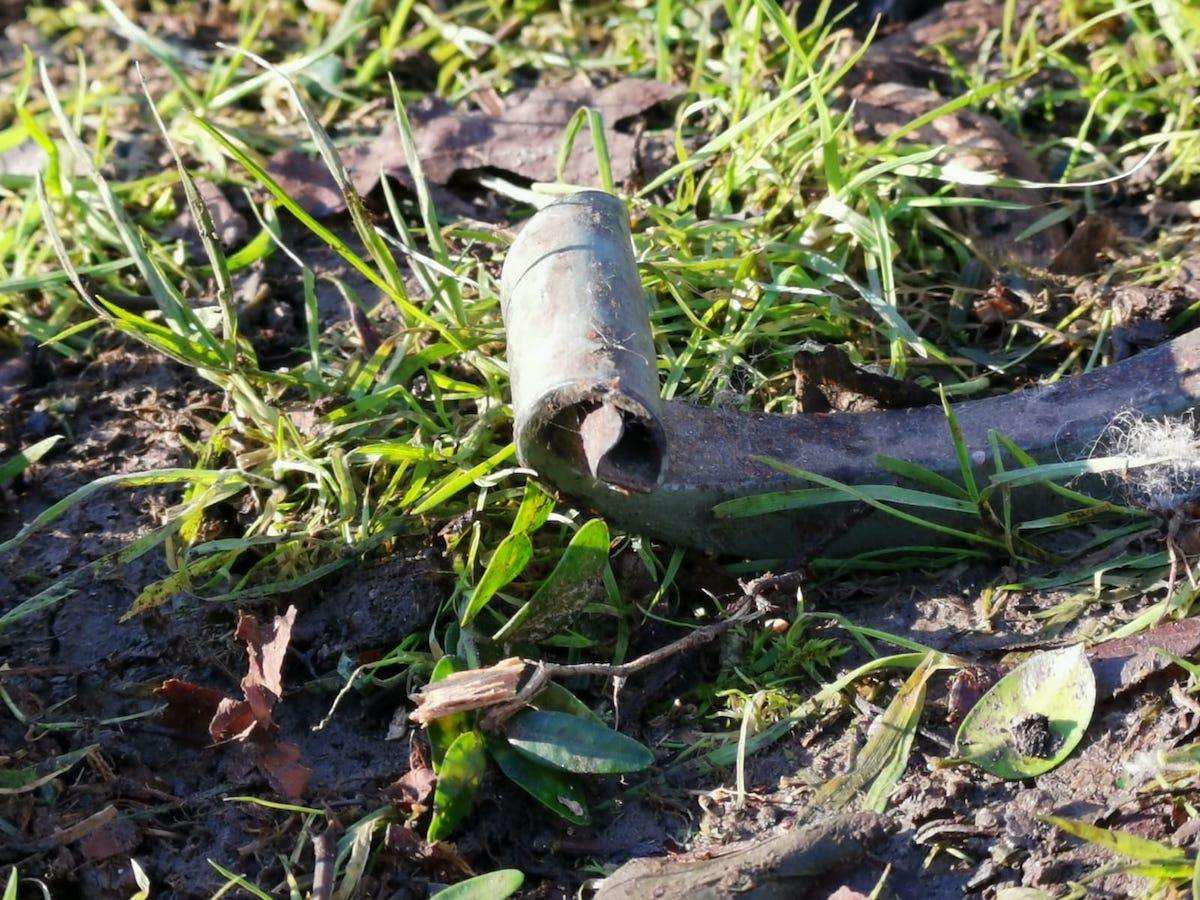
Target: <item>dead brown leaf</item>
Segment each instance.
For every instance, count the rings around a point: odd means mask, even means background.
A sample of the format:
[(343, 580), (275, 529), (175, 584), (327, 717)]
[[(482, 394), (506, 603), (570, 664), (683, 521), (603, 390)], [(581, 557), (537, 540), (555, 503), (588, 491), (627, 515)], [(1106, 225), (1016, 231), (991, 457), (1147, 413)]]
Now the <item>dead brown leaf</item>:
[[(212, 182), (201, 179), (196, 182), (197, 188), (212, 220), (217, 238), (226, 249), (232, 249), (244, 240), (248, 232), (247, 220), (232, 205), (220, 187)], [(197, 226), (185, 201), (181, 211), (167, 231), (168, 235), (175, 237), (190, 237), (196, 234)]]
[(475, 873), (467, 863), (450, 844), (443, 842), (429, 843), (407, 825), (392, 824), (387, 827), (385, 842), (386, 846), (406, 860), (420, 864), (450, 880), (472, 877)]
[(1121, 233), (1110, 219), (1097, 215), (1089, 215), (1076, 228), (1062, 248), (1055, 254), (1048, 267), (1049, 271), (1056, 274), (1071, 276), (1081, 276), (1096, 271), (1099, 265), (1099, 254), (1116, 242)]
[(1087, 654), (1095, 674), (1098, 697), (1107, 697), (1121, 694), (1141, 684), (1149, 677), (1170, 667), (1173, 663), (1163, 653), (1186, 659), (1200, 650), (1200, 619), (1189, 618), (1164, 623), (1138, 635), (1106, 641), (1089, 648)]
[[(946, 62), (949, 57), (964, 65), (975, 64), (985, 43), (1002, 25), (1006, 5), (989, 0), (951, 0), (943, 4), (931, 4), (934, 8), (905, 27), (882, 35), (869, 46), (863, 61), (863, 68), (869, 79), (878, 82), (892, 81), (923, 85), (933, 83), (941, 91), (955, 88), (955, 70)], [(1038, 39), (1042, 45), (1052, 42), (1062, 31), (1059, 4), (1044, 0), (1016, 0), (1015, 21), (1036, 22)]]
[(80, 850), (86, 860), (93, 863), (116, 856), (128, 856), (141, 840), (141, 833), (132, 821), (125, 819), (113, 822), (85, 836), (80, 842)]
[[(283, 190), (311, 215), (322, 218), (344, 211), (346, 207), (345, 199), (323, 162), (296, 149), (278, 151), (268, 160), (267, 171)], [(341, 156), (357, 192), (365, 197), (378, 183), (380, 175), (372, 160), (371, 143), (350, 148), (341, 152)]]
[(937, 394), (913, 382), (899, 380), (856, 366), (845, 352), (831, 345), (823, 345), (817, 349), (803, 349), (792, 359), (796, 395), (802, 413), (859, 412), (871, 410), (918, 407), (938, 402)]
[(226, 698), (219, 691), (177, 679), (167, 679), (159, 688), (155, 689), (154, 694), (164, 699), (167, 705), (162, 718), (169, 729), (182, 733), (207, 734), (208, 725), (216, 714), (219, 706)]
[(282, 669), (296, 616), (296, 607), (290, 606), (284, 615), (275, 617), (270, 624), (262, 624), (254, 615), (240, 614), (234, 635), (247, 645), (248, 670), (241, 682), (243, 699), (229, 698), (212, 689), (174, 679), (167, 680), (155, 693), (167, 701), (165, 717), (170, 727), (182, 732), (202, 730), (207, 722), (207, 733), (214, 742), (231, 741), (244, 742), (250, 750), (254, 763), (280, 795), (293, 800), (302, 796), (311, 773), (301, 762), (299, 747), (278, 740), (278, 727), (273, 720), (273, 708), (283, 694)]
[[(1100, 289), (1101, 298), (1110, 302), (1116, 321), (1111, 336), (1114, 361), (1119, 361), (1163, 342), (1170, 337), (1169, 321), (1189, 307), (1194, 299), (1191, 291), (1170, 282), (1157, 286), (1132, 285), (1111, 290)], [(1076, 293), (1084, 293), (1095, 289), (1095, 285), (1085, 282)]]
[(997, 279), (988, 289), (972, 306), (972, 312), (982, 324), (990, 326), (1001, 325), (1021, 315), (1025, 310), (1025, 306), (1019, 295)]
[(260, 745), (256, 763), (274, 789), (282, 796), (288, 799), (294, 800), (302, 798), (312, 771), (301, 763), (300, 749), (294, 744), (273, 739)]
[(264, 731), (273, 730), (272, 709), (282, 694), (282, 667), (296, 614), (296, 608), (292, 605), (283, 616), (277, 616), (269, 627), (262, 625), (254, 615), (240, 614), (234, 637), (246, 643), (249, 660), (248, 672), (241, 682), (245, 700), (223, 699), (209, 725), (210, 736), (215, 742), (226, 738), (243, 739), (250, 737), (256, 726)]
[[(580, 107), (596, 108), (603, 117), (613, 177), (620, 184), (637, 175), (639, 167), (639, 137), (617, 129), (621, 124), (679, 96), (680, 88), (652, 80), (625, 79), (598, 89), (580, 82), (510, 94), (500, 115), (477, 112), (458, 112), (437, 101), (427, 100), (409, 109), (415, 143), (426, 179), (436, 185), (445, 185), (459, 172), (495, 168), (530, 181), (553, 181), (556, 177), (556, 163), (566, 124)], [(297, 150), (283, 150), (271, 157), (266, 168), (273, 178), (310, 213), (318, 217), (344, 211), (346, 202), (323, 164)], [(391, 125), (373, 140), (342, 151), (342, 159), (358, 194), (365, 195), (375, 188), (382, 174), (396, 175), (406, 170), (406, 161), (398, 129)], [(581, 185), (598, 184), (597, 162), (591, 139), (584, 133), (577, 138), (563, 176), (568, 182)]]
[(406, 816), (420, 811), (418, 807), (427, 807), (438, 778), (431, 768), (425, 767), (410, 768), (411, 769), (387, 788), (385, 794), (396, 809)]
[[(1045, 197), (1034, 189), (1006, 187), (974, 187), (960, 185), (957, 192), (965, 196), (980, 196), (1021, 204), (1026, 208), (1012, 209), (979, 208), (964, 216), (964, 228), (983, 257), (994, 265), (1015, 261), (1029, 267), (1042, 268), (1066, 241), (1064, 230), (1058, 224), (1044, 228), (1020, 241), (1016, 239), (1043, 217)], [(939, 116), (905, 139), (946, 149), (939, 162), (944, 165), (952, 160), (958, 167), (975, 172), (993, 172), (1024, 181), (1044, 182), (1047, 177), (1019, 140), (988, 115), (965, 109)], [(855, 131), (866, 139), (881, 140), (916, 119), (942, 106), (946, 99), (931, 91), (895, 82), (863, 86), (855, 90)]]

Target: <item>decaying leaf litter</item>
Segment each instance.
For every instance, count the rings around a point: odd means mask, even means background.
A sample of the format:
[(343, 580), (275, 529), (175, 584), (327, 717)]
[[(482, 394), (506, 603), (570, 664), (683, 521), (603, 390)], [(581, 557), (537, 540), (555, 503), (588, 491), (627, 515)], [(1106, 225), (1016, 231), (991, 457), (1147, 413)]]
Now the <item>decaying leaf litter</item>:
[[(26, 162), (5, 170), (5, 288), (4, 539), (72, 491), (113, 473), (156, 472), (91, 494), (4, 554), (3, 825), (17, 876), (88, 896), (133, 895), (143, 871), (158, 892), (209, 896), (222, 886), (380, 895), (493, 870), (482, 897), (524, 887), (562, 893), (626, 860), (746, 839), (751, 850), (795, 818), (820, 823), (836, 803), (882, 810), (870, 857), (893, 864), (813, 873), (785, 890), (945, 894), (1025, 885), (1058, 897), (1081, 879), (1102, 896), (1191, 880), (1188, 792), (1194, 779), (1190, 553), (1195, 531), (1187, 463), (1115, 480), (1119, 506), (1087, 503), (1060, 521), (1012, 522), (1001, 490), (980, 527), (1009, 553), (933, 544), (850, 561), (808, 555), (774, 563), (775, 577), (617, 535), (573, 623), (515, 650), (531, 661), (619, 665), (678, 642), (679, 652), (617, 681), (572, 676), (530, 714), (592, 717), (654, 751), (655, 766), (639, 775), (553, 778), (465, 718), (426, 741), (403, 714), (447, 659), (474, 670), (501, 659), (485, 640), (544, 587), (587, 518), (510, 468), (495, 281), (504, 246), (545, 180), (590, 184), (603, 157), (618, 189), (650, 191), (633, 206), (668, 394), (785, 413), (798, 407), (792, 358), (813, 339), (951, 398), (1070, 375), (1178, 331), (1190, 321), (1190, 107), (1181, 101), (1194, 25), (1186, 8), (1067, 11), (959, 4), (877, 39), (841, 85), (832, 80), (855, 47), (846, 31), (789, 28), (791, 11), (765, 3), (636, 11), (519, 8), (511, 16), (403, 5), (365, 28), (366, 3), (323, 11), (301, 36), (244, 8), (142, 10), (46, 11), (10, 28), (6, 94), (13, 102), (6, 155), (44, 133), (61, 158), (43, 164), (45, 206)], [(1127, 179), (1087, 190), (1038, 191), (1034, 216), (998, 205), (975, 210), (931, 170), (866, 172), (881, 136), (847, 115), (856, 84), (933, 86), (1014, 135), (1048, 181), (1105, 181), (1165, 145)], [(1062, 765), (1032, 781), (1003, 783), (948, 761), (964, 714), (1005, 670), (1087, 641), (1098, 701), (1082, 741)], [(386, 164), (347, 151), (348, 179), (372, 191), (362, 212), (326, 191), (325, 207), (270, 202), (255, 172), (186, 113), (193, 109), (270, 177), (271, 155), (311, 140), (281, 83), (213, 46), (218, 39), (279, 60), (310, 55), (297, 80), (303, 99), (350, 148), (393, 140)], [(173, 679), (251, 703), (246, 644), (233, 640), (238, 609), (265, 622), (297, 608), (278, 700), (254, 727), (272, 733), (265, 749), (215, 745), (165, 717), (153, 691)], [(221, 264), (201, 242), (172, 231), (188, 204), (128, 64), (135, 55), (184, 164), (218, 189), (249, 229), (224, 228), (233, 315), (218, 316)], [(977, 264), (1025, 230), (1050, 251), (1091, 211), (1117, 223), (1078, 283), (1004, 267), (997, 283)], [(527, 134), (466, 154), (455, 136), (487, 133), (537, 97), (564, 101)], [(414, 147), (448, 147), (417, 174), (399, 172), (387, 72), (408, 102)], [(290, 744), (313, 776), (290, 803), (254, 756)], [(81, 131), (130, 220), (115, 218), (64, 144), (65, 126)], [(1006, 734), (1034, 760), (1055, 753), (1052, 712), (1024, 711)], [(1152, 455), (1168, 434), (1188, 449), (1193, 433), (1121, 426), (1100, 454)], [(759, 618), (697, 642), (686, 639), (751, 593), (767, 607)], [(62, 273), (47, 231), (54, 228), (86, 290), (119, 308), (84, 308)], [(24, 42), (46, 59), (63, 118), (16, 49)], [(632, 79), (642, 92), (611, 122), (601, 97)], [(605, 145), (574, 114), (582, 100), (600, 107)], [(806, 90), (799, 49), (829, 63)], [(93, 324), (36, 347), (103, 311), (126, 333)], [(403, 778), (442, 767), (432, 796)], [(803, 118), (769, 103), (790, 89)], [(307, 230), (292, 219), (305, 209), (328, 217)], [(818, 267), (796, 247), (815, 247), (834, 264)], [(68, 50), (84, 41), (89, 82)], [(570, 156), (556, 137), (579, 125)], [(355, 232), (358, 211), (380, 231)], [(477, 623), (454, 624), (472, 604)]]

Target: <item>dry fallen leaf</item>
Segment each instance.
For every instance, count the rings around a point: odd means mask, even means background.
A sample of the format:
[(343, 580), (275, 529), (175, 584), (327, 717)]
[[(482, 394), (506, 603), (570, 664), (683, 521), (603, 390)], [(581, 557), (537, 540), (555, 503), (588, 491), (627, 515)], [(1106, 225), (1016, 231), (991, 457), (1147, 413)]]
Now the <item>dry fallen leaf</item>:
[(1188, 659), (1200, 649), (1200, 619), (1189, 618), (1164, 623), (1138, 635), (1105, 641), (1090, 647), (1087, 652), (1097, 682), (1097, 694), (1102, 697), (1118, 695), (1142, 684), (1147, 678), (1172, 666), (1171, 656)]
[[(199, 192), (213, 222), (217, 239), (228, 250), (240, 245), (248, 233), (248, 224), (244, 216), (235, 209), (220, 187), (209, 180), (198, 179), (196, 183)], [(191, 237), (195, 235), (197, 227), (185, 200), (179, 214), (167, 230), (168, 235), (174, 237)]]
[(299, 747), (278, 740), (278, 727), (272, 719), (273, 708), (283, 694), (282, 669), (296, 616), (296, 608), (292, 606), (269, 624), (260, 623), (254, 615), (240, 614), (234, 636), (246, 644), (249, 661), (247, 673), (241, 681), (243, 699), (229, 698), (212, 689), (170, 678), (155, 692), (167, 701), (166, 721), (178, 731), (196, 730), (200, 723), (207, 722), (208, 735), (214, 742), (229, 741), (243, 742), (252, 750), (254, 762), (276, 791), (288, 799), (297, 799), (303, 794), (311, 771), (301, 764)]
[(410, 815), (420, 807), (429, 807), (437, 779), (437, 777), (431, 767), (417, 767), (411, 769), (385, 789), (385, 794), (396, 809), (406, 816)]
[[(409, 110), (416, 145), (427, 181), (443, 186), (459, 172), (495, 168), (530, 181), (555, 181), (556, 164), (566, 126), (578, 108), (589, 107), (599, 110), (603, 118), (613, 177), (620, 184), (637, 174), (639, 163), (639, 138), (616, 126), (680, 95), (680, 88), (652, 80), (626, 79), (596, 90), (589, 84), (573, 83), (511, 94), (501, 115), (456, 111), (436, 100), (423, 101)], [(312, 215), (325, 216), (345, 210), (345, 201), (322, 162), (295, 150), (283, 150), (271, 157), (266, 168), (273, 178)], [(377, 185), (382, 174), (395, 175), (407, 170), (399, 129), (391, 125), (373, 140), (342, 151), (342, 159), (359, 194), (366, 195)], [(598, 169), (592, 142), (586, 133), (578, 135), (563, 176), (572, 184), (597, 185)]]
[(165, 701), (167, 705), (163, 715), (164, 723), (171, 730), (182, 733), (196, 733), (207, 734), (208, 724), (215, 715), (220, 704), (226, 699), (222, 693), (216, 690), (177, 679), (168, 679), (153, 693)]
[(391, 824), (386, 828), (385, 845), (404, 859), (420, 864), (431, 871), (442, 874), (456, 880), (472, 877), (475, 873), (463, 858), (457, 852), (452, 844), (440, 841), (428, 842), (407, 825)]
[[(1040, 226), (1046, 200), (1037, 190), (1019, 187), (980, 186), (964, 183), (957, 185), (957, 194), (968, 197), (983, 197), (1021, 204), (1026, 208), (1002, 209), (981, 207), (964, 213), (965, 227), (976, 249), (995, 266), (1010, 260), (1040, 269), (1067, 240), (1061, 225)], [(1044, 182), (1047, 177), (1022, 143), (991, 117), (965, 108), (940, 116), (907, 136), (904, 140), (945, 148), (936, 161), (941, 165), (952, 163), (966, 174), (994, 173), (1031, 182)], [(916, 119), (941, 107), (946, 100), (932, 91), (895, 83), (882, 83), (855, 89), (855, 130), (866, 140), (881, 140)], [(1016, 240), (1031, 229), (1035, 232)]]
[(240, 614), (234, 636), (247, 644), (249, 663), (247, 675), (240, 681), (245, 700), (224, 699), (221, 703), (209, 726), (210, 737), (215, 741), (229, 738), (246, 739), (258, 727), (265, 731), (273, 730), (272, 709), (282, 694), (282, 667), (296, 613), (295, 607), (289, 607), (285, 615), (276, 617), (271, 626), (262, 626), (254, 615)]
[(1070, 276), (1081, 276), (1096, 271), (1100, 264), (1099, 254), (1119, 240), (1120, 232), (1111, 219), (1096, 215), (1090, 215), (1080, 223), (1060, 250), (1055, 255), (1048, 266), (1049, 272)]

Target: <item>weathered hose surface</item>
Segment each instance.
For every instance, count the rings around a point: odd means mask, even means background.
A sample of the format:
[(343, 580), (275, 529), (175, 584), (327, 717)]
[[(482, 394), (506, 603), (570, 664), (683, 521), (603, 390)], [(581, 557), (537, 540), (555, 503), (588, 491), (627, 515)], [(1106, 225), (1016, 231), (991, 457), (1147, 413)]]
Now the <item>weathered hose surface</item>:
[[(588, 190), (545, 207), (528, 222), (508, 253), (502, 278), (502, 309), (506, 327), (518, 457), (545, 479), (630, 531), (679, 545), (759, 559), (791, 556), (826, 535), (845, 507), (774, 513), (749, 520), (715, 518), (712, 506), (732, 498), (806, 485), (754, 459), (764, 456), (850, 484), (893, 483), (897, 479), (875, 463), (879, 453), (897, 457), (949, 475), (959, 470), (943, 411), (937, 407), (864, 413), (784, 416), (710, 409), (660, 398), (648, 306), (639, 281), (626, 210), (617, 197)], [(1051, 385), (954, 405), (971, 457), (981, 470), (989, 454), (989, 431), (998, 429), (1041, 462), (1079, 458), (1120, 412), (1132, 409), (1151, 416), (1179, 414), (1200, 405), (1200, 329), (1120, 363)], [(926, 534), (875, 514), (856, 523), (830, 548), (842, 552), (928, 541)]]

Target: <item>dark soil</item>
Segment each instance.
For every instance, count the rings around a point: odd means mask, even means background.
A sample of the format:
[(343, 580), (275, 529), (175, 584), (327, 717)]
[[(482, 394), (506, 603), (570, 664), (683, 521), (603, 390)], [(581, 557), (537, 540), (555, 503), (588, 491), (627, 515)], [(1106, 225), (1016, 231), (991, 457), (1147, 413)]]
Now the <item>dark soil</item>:
[[(7, 768), (25, 768), (93, 743), (98, 749), (72, 772), (38, 791), (0, 797), (0, 818), (13, 829), (0, 843), (0, 864), (18, 863), (22, 873), (44, 878), (58, 897), (126, 897), (136, 891), (128, 859), (138, 858), (154, 882), (176, 896), (209, 896), (224, 882), (207, 861), (209, 857), (250, 872), (261, 885), (283, 883), (275, 854), (292, 846), (297, 836), (275, 830), (289, 816), (224, 800), (226, 796), (262, 792), (263, 785), (236, 748), (218, 747), (170, 730), (153, 711), (163, 706), (151, 690), (173, 677), (234, 694), (245, 665), (245, 651), (231, 637), (236, 611), (228, 605), (183, 603), (118, 624), (140, 587), (167, 574), (163, 554), (156, 551), (104, 577), (83, 578), (66, 601), (0, 634), (0, 684), (25, 720), (73, 723), (53, 730), (27, 726), (8, 713), (0, 718), (0, 762)], [(394, 705), (367, 709), (353, 697), (323, 731), (311, 731), (327, 711), (335, 689), (315, 673), (330, 675), (340, 655), (386, 651), (428, 620), (443, 594), (436, 560), (418, 548), (335, 578), (292, 600), (301, 606), (285, 698), (277, 714), (282, 738), (299, 743), (305, 764), (314, 770), (308, 801), (351, 818), (383, 802), (381, 789), (407, 769), (408, 745), (384, 741)], [(176, 433), (188, 433), (193, 417), (219, 414), (220, 396), (181, 369), (146, 351), (115, 347), (84, 368), (57, 367), (46, 378), (26, 378), (5, 408), (0, 455), (44, 432), (70, 434), (69, 450), (49, 456), (13, 487), (0, 520), (0, 539), (6, 539), (51, 503), (101, 475), (187, 464)], [(146, 533), (173, 499), (169, 492), (115, 490), (95, 496), (0, 562), (0, 609), (6, 611), (56, 578)], [(117, 818), (77, 840), (59, 840), (62, 831), (112, 806)], [(413, 874), (381, 867), (380, 872), (396, 871), (396, 890)]]

